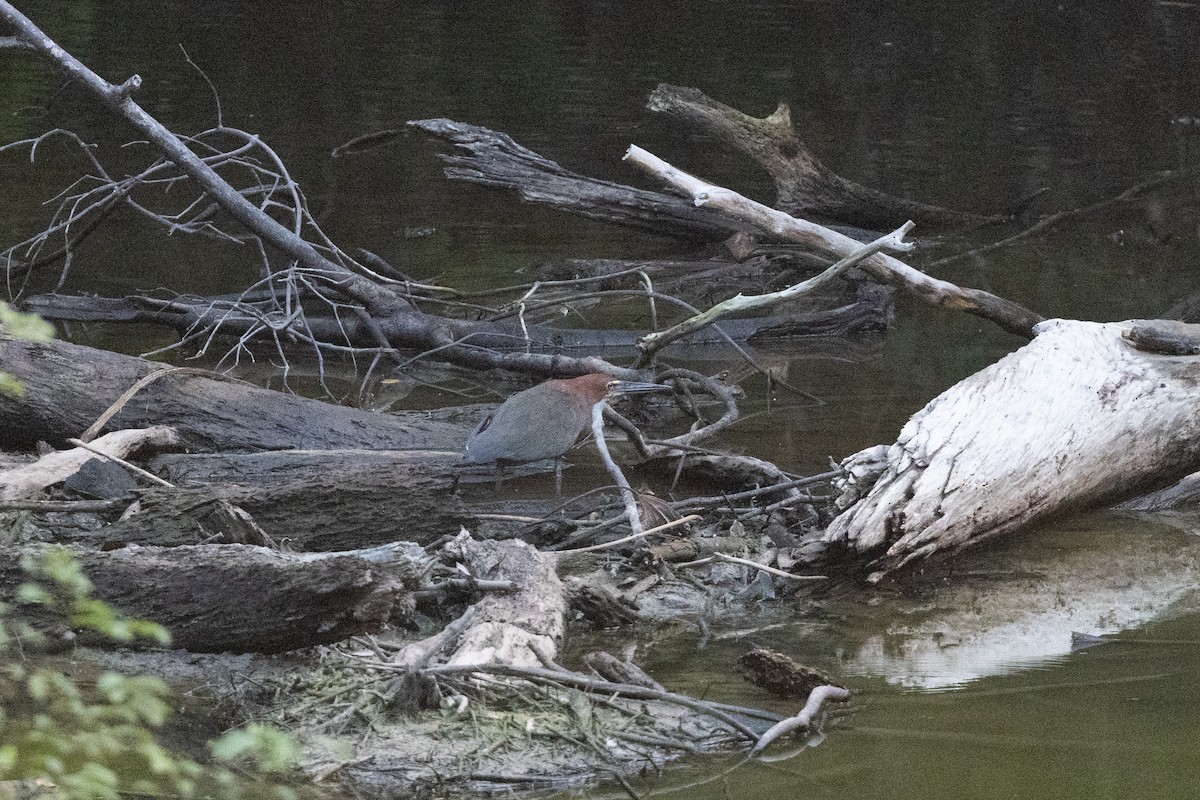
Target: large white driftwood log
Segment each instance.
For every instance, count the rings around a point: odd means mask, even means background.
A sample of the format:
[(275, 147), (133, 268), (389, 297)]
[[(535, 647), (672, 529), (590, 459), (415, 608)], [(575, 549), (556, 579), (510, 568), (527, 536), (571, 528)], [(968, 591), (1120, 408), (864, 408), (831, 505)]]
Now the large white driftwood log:
[(951, 548), (959, 548), (1018, 528), (1054, 512), (1114, 499), (1177, 479), (1200, 463), (1200, 356), (1169, 356), (1140, 352), (1121, 336), (1133, 323), (1102, 323), (1050, 320), (1036, 326), (1034, 341), (947, 390), (911, 418), (887, 453), (887, 467), (869, 493), (833, 520), (824, 536), (826, 543), (840, 544), (861, 555), (877, 555), (875, 578), (916, 558)]

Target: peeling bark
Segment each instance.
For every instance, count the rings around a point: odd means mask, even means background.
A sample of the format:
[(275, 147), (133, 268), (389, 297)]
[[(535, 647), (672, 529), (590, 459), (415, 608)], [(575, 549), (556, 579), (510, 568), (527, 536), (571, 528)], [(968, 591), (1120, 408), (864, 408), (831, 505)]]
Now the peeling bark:
[(594, 219), (659, 234), (694, 240), (721, 241), (744, 229), (740, 223), (695, 207), (682, 198), (596, 179), (570, 172), (554, 162), (518, 144), (506, 134), (447, 119), (409, 120), (408, 125), (453, 144), (459, 149), (455, 155), (442, 155), (446, 178), (492, 187), (518, 190), (525, 201), (579, 214)]

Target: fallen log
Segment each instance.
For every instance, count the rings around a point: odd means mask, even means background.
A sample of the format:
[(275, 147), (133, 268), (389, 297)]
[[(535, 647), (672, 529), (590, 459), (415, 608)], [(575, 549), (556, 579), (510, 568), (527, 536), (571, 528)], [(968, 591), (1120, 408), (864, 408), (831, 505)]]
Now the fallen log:
[(409, 126), (453, 144), (459, 150), (454, 155), (442, 155), (446, 178), (492, 187), (517, 190), (525, 201), (579, 214), (594, 219), (659, 234), (694, 240), (721, 241), (745, 228), (739, 223), (696, 207), (679, 197), (586, 177), (569, 171), (552, 161), (520, 145), (505, 134), (480, 127), (447, 119), (409, 120)]
[[(527, 515), (551, 509), (526, 499), (511, 507), (493, 491), (494, 469), (464, 470), (459, 451), (305, 451), (287, 450), (256, 453), (160, 454), (147, 461), (145, 466), (178, 486), (139, 488), (134, 507), (129, 510), (131, 500), (100, 502), (62, 500), (0, 501), (0, 511), (21, 509), (30, 512), (40, 536), (51, 542), (109, 548), (132, 544), (168, 547), (209, 543), (281, 544), (292, 550), (328, 552), (372, 547), (400, 539), (426, 546), (468, 525), (484, 538), (533, 534)], [(508, 478), (540, 474), (553, 469), (545, 464), (510, 468)], [(484, 484), (480, 492), (459, 492), (463, 484)], [(470, 428), (464, 422), (461, 440)]]
[[(752, 225), (755, 229), (784, 240), (802, 244), (812, 249), (846, 257), (861, 249), (861, 243), (832, 229), (760, 204), (726, 188), (710, 184), (684, 172), (636, 145), (631, 145), (624, 157), (627, 161), (691, 197), (696, 204), (714, 209)], [(1018, 304), (982, 290), (959, 286), (930, 276), (887, 254), (877, 253), (859, 264), (861, 270), (880, 283), (894, 286), (925, 303), (967, 312), (991, 320), (1011, 333), (1028, 338), (1034, 325), (1042, 321), (1042, 317)]]
[[(139, 428), (162, 425), (174, 428), (187, 448), (206, 451), (356, 448), (390, 450), (425, 448), (458, 449), (463, 441), (462, 427), (430, 420), (423, 414), (386, 415), (342, 407), (213, 377), (168, 374), (146, 386), (109, 421), (108, 429)], [(136, 382), (165, 367), (154, 362), (58, 341), (40, 343), (19, 341), (0, 335), (0, 369), (16, 378), (25, 389), (21, 398), (0, 392), (0, 449), (28, 448), (40, 440), (60, 446), (85, 431)]]
[(400, 539), (425, 545), (472, 522), (473, 517), (454, 490), (461, 453), (440, 451), (283, 451), (250, 454), (166, 455), (155, 459), (151, 465), (177, 483), (204, 484), (197, 488), (153, 489), (142, 492), (141, 511), (95, 533), (108, 541), (166, 544), (164, 533), (181, 527), (181, 541), (196, 541), (206, 530), (194, 522), (195, 505), (215, 495), (246, 510), (272, 537), (294, 549), (309, 551), (336, 551), (371, 547)]
[(777, 193), (776, 208), (794, 216), (819, 218), (875, 230), (891, 230), (908, 218), (915, 221), (923, 231), (955, 226), (960, 227), (1003, 221), (1004, 217), (973, 214), (901, 198), (854, 182), (830, 170), (801, 141), (792, 124), (790, 108), (782, 102), (769, 117), (755, 118), (710, 98), (695, 88), (659, 84), (649, 97), (647, 109), (683, 120), (697, 131), (745, 154), (766, 171), (773, 179)]
[[(833, 520), (822, 537), (824, 545), (848, 549), (856, 558), (870, 561), (874, 580), (914, 560), (945, 551), (954, 551), (1026, 526), (1055, 512), (1114, 501), (1177, 479), (1200, 465), (1200, 421), (1195, 412), (1200, 384), (1200, 357), (1141, 353), (1122, 337), (1135, 323), (1098, 323), (1052, 320), (1035, 327), (1038, 336), (1027, 345), (944, 392), (911, 418), (887, 452), (885, 470), (866, 494)], [(878, 448), (870, 448), (863, 456), (876, 461)], [(846, 460), (853, 470), (857, 455)]]
[[(869, 280), (856, 280), (839, 287), (840, 291), (828, 292), (790, 306), (786, 314), (723, 321), (722, 330), (729, 338), (741, 342), (796, 337), (845, 337), (856, 333), (884, 330), (890, 322), (893, 300), (891, 291)], [(217, 326), (224, 337), (241, 336), (254, 321), (247, 315), (213, 313), (211, 298), (179, 299), (168, 302), (142, 296), (114, 298), (49, 294), (31, 296), (22, 301), (22, 309), (52, 321), (71, 321), (154, 324), (171, 328), (183, 334), (191, 328)], [(519, 348), (542, 354), (604, 353), (611, 361), (621, 357), (623, 348), (631, 353), (640, 335), (637, 331), (614, 329), (580, 329), (534, 326), (529, 340), (509, 339), (504, 349)], [(361, 321), (324, 318), (311, 314), (307, 316), (310, 332), (322, 339), (343, 339), (363, 347), (374, 346), (371, 329)], [(702, 284), (710, 292), (718, 285), (717, 276), (732, 288), (735, 280), (720, 274), (721, 267), (733, 267), (732, 262), (693, 262), (694, 274), (676, 279), (694, 288)], [(575, 302), (543, 292), (544, 299), (526, 305), (558, 310)], [(688, 338), (691, 343), (727, 341), (720, 333), (697, 333)], [(644, 290), (627, 290), (640, 295)], [(246, 324), (238, 324), (244, 316)]]
[[(105, 552), (77, 551), (85, 575), (94, 585), (93, 595), (130, 616), (159, 623), (170, 632), (173, 646), (196, 652), (249, 652), (272, 653), (335, 642), (353, 635), (378, 630), (397, 612), (408, 590), (416, 587), (422, 567), (420, 549), (402, 542), (386, 548), (318, 556), (286, 553), (247, 545), (191, 546), (170, 548), (130, 547)], [(8, 601), (27, 577), (19, 567), (22, 554), (37, 552), (37, 547), (8, 549), (0, 560), (0, 594)]]

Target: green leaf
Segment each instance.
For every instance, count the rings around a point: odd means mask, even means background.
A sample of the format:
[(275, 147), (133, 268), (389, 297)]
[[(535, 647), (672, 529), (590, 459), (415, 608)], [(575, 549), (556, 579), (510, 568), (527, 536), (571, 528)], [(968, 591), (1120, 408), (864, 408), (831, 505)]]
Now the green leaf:
[(297, 760), (297, 748), (292, 738), (277, 729), (257, 724), (250, 724), (241, 729), (229, 731), (217, 739), (209, 743), (210, 750), (216, 760), (226, 763), (243, 758), (255, 760), (260, 768), (268, 772), (279, 772), (290, 768)]
[(15, 379), (10, 375), (0, 371), (0, 393), (6, 394), (22, 399), (25, 395), (24, 387)]
[(45, 674), (39, 671), (29, 676), (26, 682), (26, 690), (30, 697), (39, 702), (43, 702), (49, 697), (50, 691), (50, 684)]
[(55, 547), (45, 552), (40, 560), (40, 569), (43, 574), (64, 589), (80, 595), (90, 594), (93, 588), (92, 584), (83, 573), (81, 563), (64, 547)]
[(29, 583), (24, 583), (19, 586), (17, 594), (17, 598), (19, 602), (30, 604), (51, 605), (54, 600), (54, 596), (44, 587), (39, 584)]
[(171, 636), (168, 630), (160, 624), (146, 620), (129, 620), (130, 629), (136, 638), (149, 639), (154, 641), (161, 646), (169, 646), (171, 641)]
[(17, 746), (12, 744), (0, 746), (0, 779), (10, 779), (11, 772), (17, 763), (18, 757), (18, 753)]
[(6, 331), (16, 338), (33, 341), (49, 341), (53, 339), (55, 331), (53, 325), (34, 314), (23, 313), (14, 310), (4, 302), (0, 302), (0, 331)]
[[(130, 794), (191, 800), (247, 800), (251, 798), (295, 799), (295, 793), (266, 779), (267, 771), (287, 769), (296, 759), (296, 747), (287, 735), (265, 726), (250, 725), (212, 744), (222, 758), (239, 760), (237, 772), (217, 765), (203, 765), (162, 745), (155, 736), (171, 712), (169, 688), (161, 679), (108, 672), (96, 676), (93, 685), (84, 692), (70, 677), (55, 669), (33, 666), (21, 659), (19, 649), (36, 634), (27, 617), (29, 606), (0, 604), (0, 757), (0, 781), (43, 777), (53, 781), (62, 800), (117, 800)], [(131, 619), (99, 600), (90, 597), (91, 585), (68, 550), (24, 554), (20, 562), (30, 576), (41, 582), (24, 584), (17, 593), (24, 603), (37, 602), (76, 625), (127, 639), (138, 637), (165, 644), (170, 639), (166, 630), (156, 623)]]

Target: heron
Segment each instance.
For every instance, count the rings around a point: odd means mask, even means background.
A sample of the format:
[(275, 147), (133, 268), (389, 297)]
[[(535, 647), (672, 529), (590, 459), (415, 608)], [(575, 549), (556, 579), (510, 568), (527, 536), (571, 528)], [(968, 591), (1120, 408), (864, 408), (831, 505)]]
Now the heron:
[(556, 458), (556, 493), (561, 479), (561, 462), (557, 461), (590, 426), (592, 406), (612, 396), (670, 390), (662, 384), (616, 380), (604, 373), (593, 373), (573, 378), (549, 380), (513, 395), (482, 420), (467, 440), (465, 454), (469, 461), (482, 464), (496, 463), (498, 484), (503, 466)]

